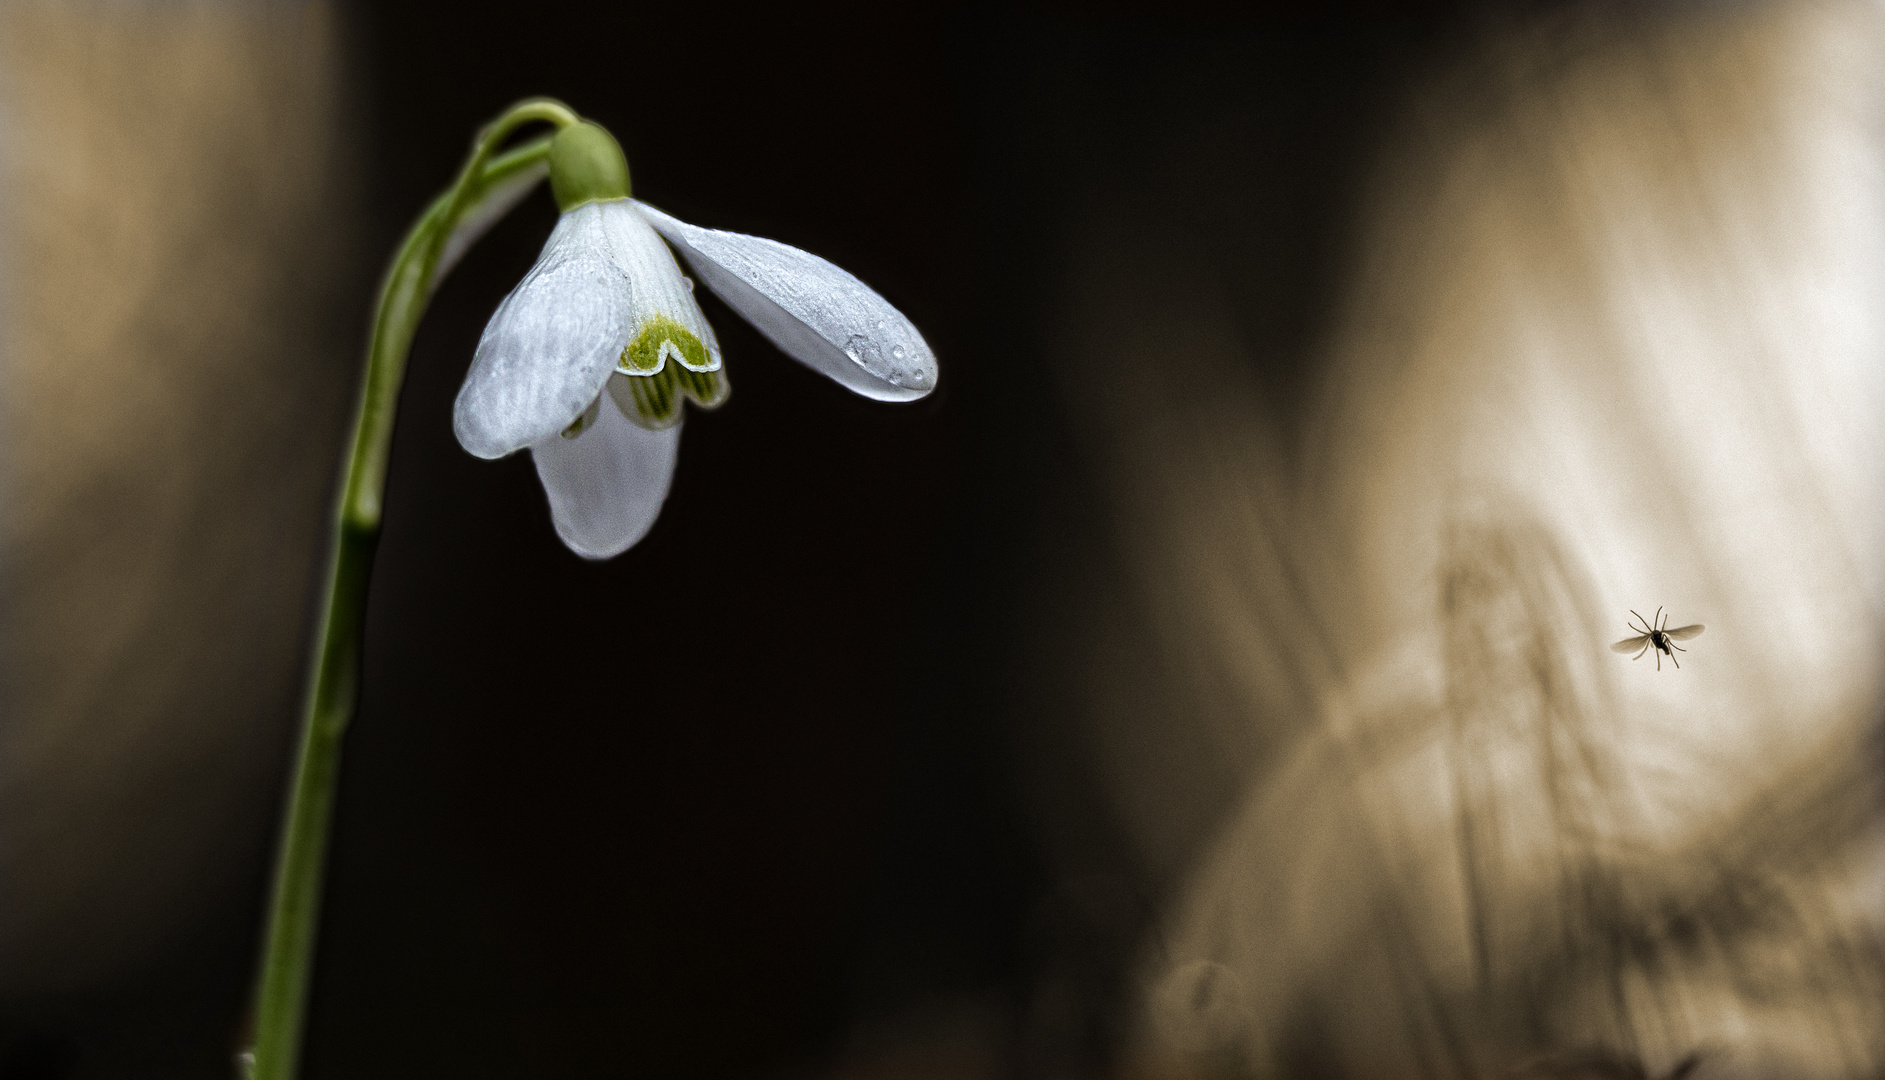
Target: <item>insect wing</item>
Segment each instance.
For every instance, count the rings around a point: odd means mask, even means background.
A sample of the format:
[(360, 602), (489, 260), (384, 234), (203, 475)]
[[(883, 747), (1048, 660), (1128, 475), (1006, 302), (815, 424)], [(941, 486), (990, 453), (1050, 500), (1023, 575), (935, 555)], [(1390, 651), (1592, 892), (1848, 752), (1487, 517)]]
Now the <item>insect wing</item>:
[(1705, 628), (1703, 624), (1693, 624), (1679, 628), (1665, 631), (1666, 636), (1675, 640), (1687, 640), (1700, 635)]
[(1649, 638), (1649, 634), (1644, 634), (1616, 642), (1610, 647), (1612, 651), (1619, 653), (1628, 653), (1640, 650)]

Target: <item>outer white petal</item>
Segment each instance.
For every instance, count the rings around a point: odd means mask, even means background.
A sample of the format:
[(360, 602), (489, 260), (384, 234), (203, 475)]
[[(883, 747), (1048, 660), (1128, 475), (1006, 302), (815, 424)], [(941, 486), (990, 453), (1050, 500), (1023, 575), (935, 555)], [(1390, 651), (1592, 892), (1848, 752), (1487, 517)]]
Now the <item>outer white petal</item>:
[(632, 301), (625, 276), (611, 256), (600, 204), (587, 204), (563, 214), (533, 269), (501, 304), (486, 327), (455, 405), (454, 428), (462, 447), (477, 457), (496, 458), (558, 434), (592, 403), (627, 342)]
[(680, 425), (652, 432), (628, 421), (611, 400), (603, 401), (594, 425), (573, 440), (554, 435), (530, 448), (538, 474), (548, 497), (557, 534), (572, 551), (587, 559), (606, 559), (625, 551), (645, 535), (655, 521), (668, 491), (677, 459)]
[(699, 339), (710, 357), (705, 365), (687, 362), (677, 351), (672, 355), (690, 369), (704, 371), (720, 370), (721, 353), (712, 329), (701, 311), (686, 280), (667, 245), (632, 204), (630, 199), (598, 204), (610, 255), (631, 286), (634, 306), (626, 340), (633, 341), (649, 321), (664, 317), (675, 321)]
[(905, 401), (920, 398), (934, 389), (937, 373), (935, 358), (917, 329), (887, 301), (850, 274), (823, 259), (772, 240), (689, 225), (641, 202), (634, 204), (656, 230), (679, 249), (697, 276), (784, 352), (856, 392), (878, 400)]

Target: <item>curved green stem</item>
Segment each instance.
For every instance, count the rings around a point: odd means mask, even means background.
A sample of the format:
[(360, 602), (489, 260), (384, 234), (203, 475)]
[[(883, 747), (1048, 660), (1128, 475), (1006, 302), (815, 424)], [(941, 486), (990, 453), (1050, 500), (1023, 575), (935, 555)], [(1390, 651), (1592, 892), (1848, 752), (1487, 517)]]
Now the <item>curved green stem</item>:
[(454, 185), (432, 203), (404, 238), (382, 282), (330, 545), (312, 665), (265, 928), (256, 995), (253, 1049), (241, 1056), (252, 1080), (293, 1080), (297, 1070), (341, 740), (357, 703), (360, 644), (371, 565), (378, 538), (387, 463), (399, 393), (411, 344), (432, 291), (452, 259), (546, 174), (550, 137), (541, 137), (499, 154), (498, 149), (522, 124), (545, 121), (561, 128), (580, 121), (573, 111), (551, 99), (529, 99), (514, 106), (480, 131), (471, 154)]

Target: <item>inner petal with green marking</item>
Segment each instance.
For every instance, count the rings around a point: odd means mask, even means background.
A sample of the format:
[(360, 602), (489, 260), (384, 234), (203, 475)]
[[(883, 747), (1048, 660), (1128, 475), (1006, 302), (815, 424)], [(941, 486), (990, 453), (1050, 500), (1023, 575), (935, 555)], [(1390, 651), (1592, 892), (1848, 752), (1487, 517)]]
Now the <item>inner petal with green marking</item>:
[(640, 426), (652, 430), (666, 429), (681, 421), (683, 399), (691, 399), (702, 408), (713, 408), (724, 402), (730, 390), (723, 371), (694, 371), (677, 364), (664, 364), (655, 373), (643, 374), (624, 368), (608, 381), (609, 392), (626, 417)]
[(715, 372), (721, 367), (718, 358), (712, 355), (698, 337), (679, 322), (666, 315), (657, 314), (646, 318), (639, 331), (622, 352), (618, 369), (629, 375), (651, 376), (662, 371), (670, 357), (692, 372)]

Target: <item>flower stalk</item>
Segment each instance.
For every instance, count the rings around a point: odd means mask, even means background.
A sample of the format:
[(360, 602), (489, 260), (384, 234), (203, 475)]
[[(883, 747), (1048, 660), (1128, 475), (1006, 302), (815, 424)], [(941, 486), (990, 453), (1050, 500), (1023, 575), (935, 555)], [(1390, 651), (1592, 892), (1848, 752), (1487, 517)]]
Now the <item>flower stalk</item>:
[(523, 125), (548, 122), (560, 130), (580, 122), (579, 116), (558, 101), (539, 98), (517, 103), (481, 130), (455, 183), (431, 204), (407, 234), (389, 266), (380, 291), (328, 552), (313, 656), (265, 926), (256, 991), (253, 1046), (238, 1057), (251, 1080), (293, 1080), (298, 1070), (329, 831), (343, 734), (357, 707), (362, 633), (370, 572), (380, 530), (387, 465), (398, 400), (411, 344), (434, 288), (469, 244), (545, 176), (552, 138), (545, 135), (500, 153), (500, 149)]
[[(632, 547), (655, 522), (673, 476), (685, 398), (710, 409), (728, 392), (717, 341), (676, 259), (682, 258), (708, 288), (788, 356), (868, 399), (913, 402), (936, 385), (935, 356), (909, 319), (857, 278), (813, 254), (767, 239), (690, 225), (632, 197), (627, 163), (613, 135), (551, 99), (521, 101), (482, 129), (456, 182), (423, 212), (396, 252), (381, 287), (328, 555), (316, 642), (266, 924), (256, 995), (253, 1047), (239, 1056), (249, 1080), (293, 1080), (297, 1072), (342, 737), (357, 705), (362, 631), (395, 413), (411, 343), (435, 285), (477, 237), (547, 175), (561, 215), (536, 265), (492, 314), (454, 407), (454, 430), (465, 450), (485, 459), (530, 450), (559, 535), (570, 550), (588, 559), (610, 558)], [(499, 152), (519, 127), (549, 123), (557, 132)]]

